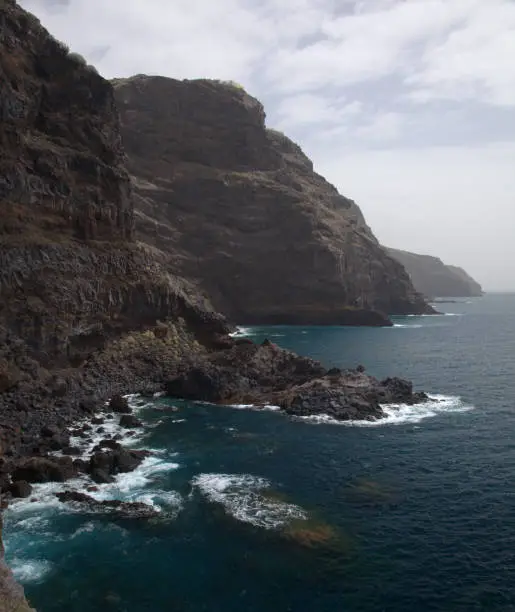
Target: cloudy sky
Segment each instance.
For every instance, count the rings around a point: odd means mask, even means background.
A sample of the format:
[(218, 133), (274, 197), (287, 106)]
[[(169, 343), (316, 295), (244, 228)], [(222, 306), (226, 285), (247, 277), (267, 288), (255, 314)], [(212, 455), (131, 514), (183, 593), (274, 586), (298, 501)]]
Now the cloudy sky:
[(205, 77), (236, 80), (266, 105), (268, 125), (281, 130), (300, 143), (318, 170), (361, 206), (376, 235), (386, 245), (439, 256), (446, 262), (463, 266), (490, 290), (515, 289), (515, 0), (22, 0), (21, 5), (35, 13), (52, 33), (86, 57), (107, 78), (146, 73), (181, 78)]

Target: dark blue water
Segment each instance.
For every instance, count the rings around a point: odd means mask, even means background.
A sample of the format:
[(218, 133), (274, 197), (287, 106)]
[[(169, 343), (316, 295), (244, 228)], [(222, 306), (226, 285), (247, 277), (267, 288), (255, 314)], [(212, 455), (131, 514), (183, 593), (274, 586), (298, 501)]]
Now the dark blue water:
[(439, 305), (458, 316), (398, 318), (398, 327), (385, 329), (315, 328), (274, 328), (249, 330), (257, 340), (267, 337), (285, 347), (322, 360), (326, 365), (353, 366), (362, 362), (373, 375), (406, 375), (420, 388), (447, 398), (430, 406), (392, 410), (386, 425), (349, 426), (293, 421), (277, 413), (179, 403), (178, 413), (163, 414), (150, 407), (140, 409), (148, 427), (139, 445), (160, 451), (141, 470), (98, 492), (98, 496), (148, 501), (163, 509), (159, 518), (146, 523), (74, 512), (52, 501), (50, 487), (39, 491), (39, 503), (24, 502), (9, 512), (7, 527), (8, 557), (39, 612), (148, 611), (343, 611), (356, 612), (470, 611), (507, 612), (515, 607), (515, 296), (490, 296), (467, 303)]

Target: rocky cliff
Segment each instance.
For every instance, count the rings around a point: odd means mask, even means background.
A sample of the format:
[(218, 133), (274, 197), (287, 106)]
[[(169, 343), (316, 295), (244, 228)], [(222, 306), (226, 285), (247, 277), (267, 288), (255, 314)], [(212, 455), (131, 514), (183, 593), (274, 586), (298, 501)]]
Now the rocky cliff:
[(384, 251), (365, 222), (359, 207), (313, 171), (313, 164), (296, 144), (280, 133), (266, 128), (262, 104), (235, 85), (207, 80), (181, 81), (159, 77), (138, 76), (114, 81), (116, 97), (122, 120), (122, 135), (135, 185), (137, 231), (143, 241), (169, 255), (169, 267), (174, 273), (187, 278), (209, 296), (213, 306), (237, 323), (387, 324), (384, 314), (432, 312), (415, 290), (402, 266)]
[[(128, 387), (138, 383), (156, 364), (150, 364), (146, 349), (138, 351), (134, 333), (146, 344), (154, 336), (168, 352), (168, 358), (158, 362), (168, 366), (180, 358), (180, 347), (201, 348), (228, 330), (222, 318), (211, 311), (187, 284), (170, 274), (158, 252), (136, 242), (133, 200), (119, 129), (119, 121), (112, 86), (47, 32), (36, 18), (22, 10), (13, 0), (0, 0), (0, 246), (0, 457), (13, 455), (30, 446), (44, 420), (72, 418), (83, 400), (109, 385)], [(117, 356), (123, 353), (128, 358), (118, 367)]]
[(416, 254), (400, 250), (389, 248), (389, 253), (404, 266), (409, 274), (416, 289), (428, 298), (441, 297), (477, 297), (483, 295), (482, 287), (461, 268), (444, 264), (441, 259), (432, 256)]

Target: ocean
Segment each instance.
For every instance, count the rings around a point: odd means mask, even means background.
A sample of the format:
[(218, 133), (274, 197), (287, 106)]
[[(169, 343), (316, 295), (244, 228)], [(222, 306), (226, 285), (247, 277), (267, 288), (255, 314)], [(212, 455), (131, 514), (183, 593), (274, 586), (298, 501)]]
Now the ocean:
[[(382, 377), (395, 374), (412, 380), (435, 399), (427, 405), (388, 407), (388, 418), (379, 423), (336, 424), (325, 418), (294, 420), (272, 409), (260, 411), (247, 407), (221, 407), (156, 398), (129, 398), (146, 425), (142, 433), (124, 443), (156, 452), (137, 470), (92, 493), (96, 498), (145, 501), (160, 510), (159, 518), (142, 521), (70, 508), (55, 499), (53, 492), (82, 484), (38, 486), (33, 498), (16, 503), (7, 511), (5, 536), (8, 561), (38, 612), (176, 612), (307, 611), (336, 612), (515, 611), (515, 295), (494, 295), (437, 305), (443, 316), (397, 317), (393, 328), (279, 327), (242, 329), (256, 342), (267, 338), (284, 347), (320, 360), (327, 366), (353, 367), (363, 363), (369, 373)], [(169, 403), (178, 407), (176, 413), (158, 410)]]

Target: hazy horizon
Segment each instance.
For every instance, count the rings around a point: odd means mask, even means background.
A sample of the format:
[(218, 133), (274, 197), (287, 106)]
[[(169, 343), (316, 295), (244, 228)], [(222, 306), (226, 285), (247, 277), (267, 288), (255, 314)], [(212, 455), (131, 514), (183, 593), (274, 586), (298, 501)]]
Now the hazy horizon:
[(125, 77), (140, 73), (157, 74), (177, 78), (217, 78), (237, 81), (264, 103), (268, 126), (281, 130), (303, 147), (318, 171), (359, 204), (378, 239), (387, 246), (439, 257), (444, 263), (461, 266), (489, 291), (515, 291), (515, 241), (511, 240), (515, 225), (515, 170), (515, 3), (509, 0), (341, 0), (221, 0), (216, 3), (199, 0), (114, 0), (101, 4), (85, 0), (20, 0), (20, 5), (36, 14), (52, 34), (80, 53), (107, 78)]

